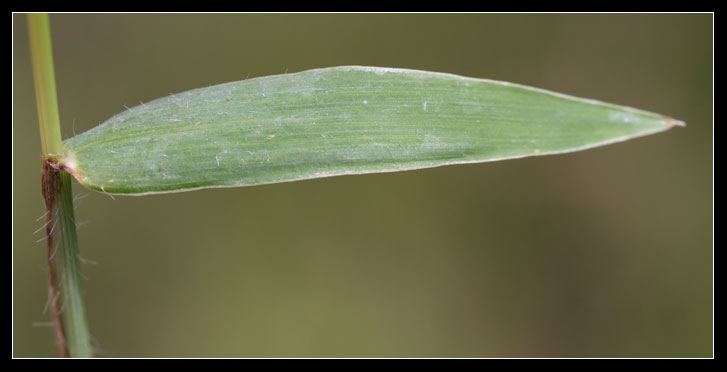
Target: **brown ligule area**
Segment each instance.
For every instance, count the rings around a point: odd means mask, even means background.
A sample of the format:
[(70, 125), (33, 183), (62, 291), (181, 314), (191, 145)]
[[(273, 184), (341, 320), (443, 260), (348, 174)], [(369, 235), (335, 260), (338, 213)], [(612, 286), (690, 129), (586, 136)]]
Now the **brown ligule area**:
[(44, 158), (41, 154), (41, 158), (44, 159), (47, 164), (51, 167), (59, 171), (64, 171), (70, 174), (80, 182), (82, 181), (81, 174), (77, 171), (67, 166), (61, 162), (57, 156), (51, 156)]
[(45, 157), (41, 156), (42, 168), (42, 174), (41, 187), (46, 210), (46, 243), (48, 262), (48, 285), (49, 307), (54, 327), (55, 338), (58, 356), (61, 357), (67, 357), (67, 353), (63, 329), (58, 306), (59, 293), (55, 287), (56, 280), (54, 266), (52, 259), (54, 248), (54, 231), (57, 216), (56, 211), (56, 197), (59, 191), (60, 177), (60, 171), (50, 162)]

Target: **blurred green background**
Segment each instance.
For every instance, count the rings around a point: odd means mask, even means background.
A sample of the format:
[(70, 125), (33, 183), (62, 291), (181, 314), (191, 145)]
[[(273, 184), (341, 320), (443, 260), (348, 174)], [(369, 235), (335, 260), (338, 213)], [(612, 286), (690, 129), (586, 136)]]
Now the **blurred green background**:
[[(55, 14), (51, 26), (63, 137), (83, 132), (128, 107), (176, 92), (242, 79), (322, 67), (353, 64), (419, 69), (509, 81), (662, 113), (688, 122), (688, 127), (578, 153), (396, 173), (340, 177), (244, 188), (208, 190), (155, 196), (110, 198), (74, 183), (74, 193), (84, 197), (76, 207), (82, 256), (98, 263), (83, 265), (89, 325), (100, 357), (712, 357), (713, 343), (713, 16), (709, 14), (482, 14), (466, 15), (448, 14), (241, 14), (233, 15)], [(55, 352), (46, 304), (45, 248), (37, 233), (44, 208), (40, 193), (40, 144), (24, 14), (13, 17), (13, 354), (17, 357), (53, 357)]]

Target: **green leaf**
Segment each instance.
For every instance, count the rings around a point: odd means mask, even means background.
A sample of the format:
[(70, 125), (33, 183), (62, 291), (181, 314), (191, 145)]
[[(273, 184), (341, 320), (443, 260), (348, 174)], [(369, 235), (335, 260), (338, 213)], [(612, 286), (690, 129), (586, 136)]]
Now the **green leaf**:
[(462, 77), (450, 74), (387, 68), (349, 66), (320, 69), (235, 82), (193, 90), (158, 99), (118, 114), (97, 127), (64, 141), (64, 152), (57, 165), (73, 174), (84, 186), (109, 193), (134, 194), (192, 190), (201, 188), (245, 186), (350, 174), (399, 171), (454, 164), (481, 162), (576, 151), (658, 132), (683, 123), (658, 114), (504, 82)]

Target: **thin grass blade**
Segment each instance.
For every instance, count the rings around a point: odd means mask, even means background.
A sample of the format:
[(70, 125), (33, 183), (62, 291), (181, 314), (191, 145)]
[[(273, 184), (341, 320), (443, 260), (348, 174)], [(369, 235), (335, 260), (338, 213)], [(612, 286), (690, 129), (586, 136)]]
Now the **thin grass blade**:
[(515, 84), (422, 71), (371, 67), (346, 66), (252, 79), (197, 89), (165, 97), (124, 111), (91, 130), (66, 140), (57, 165), (75, 176), (82, 185), (107, 193), (138, 194), (183, 191), (202, 188), (246, 186), (340, 175), (400, 171), (454, 164), (482, 162), (576, 151), (659, 132), (683, 123), (665, 116), (632, 108), (579, 98)]

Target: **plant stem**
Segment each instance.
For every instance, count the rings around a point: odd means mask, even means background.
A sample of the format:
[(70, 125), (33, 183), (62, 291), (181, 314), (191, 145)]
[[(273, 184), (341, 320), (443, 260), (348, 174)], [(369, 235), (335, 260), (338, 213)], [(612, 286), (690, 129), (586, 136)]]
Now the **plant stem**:
[(62, 147), (54, 71), (50, 33), (50, 26), (47, 14), (27, 14), (29, 34), (36, 97), (40, 128), (42, 150), (44, 155), (54, 154), (59, 155), (62, 151)]
[(55, 161), (62, 152), (62, 147), (50, 35), (50, 28), (47, 14), (28, 14), (28, 26), (42, 147), (42, 190), (46, 208), (46, 237), (49, 271), (49, 305), (54, 324), (58, 357), (91, 357), (92, 354), (82, 295), (79, 254), (74, 213), (70, 174), (56, 169)]

